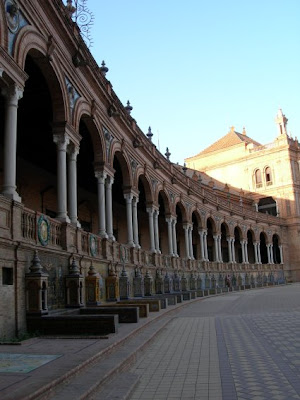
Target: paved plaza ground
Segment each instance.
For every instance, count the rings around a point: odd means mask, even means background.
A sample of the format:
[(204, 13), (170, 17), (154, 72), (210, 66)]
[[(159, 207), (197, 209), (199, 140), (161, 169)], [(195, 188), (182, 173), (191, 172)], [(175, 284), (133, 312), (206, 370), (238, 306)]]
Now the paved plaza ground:
[(286, 286), (247, 290), (198, 299), (177, 307), (171, 307), (158, 313), (151, 313), (151, 317), (136, 324), (122, 324), (118, 333), (105, 338), (65, 339), (37, 338), (25, 342), (19, 346), (1, 345), (0, 350), (0, 400), (35, 399), (75, 400), (84, 398), (98, 400), (151, 400), (188, 400), (192, 399), (207, 400), (263, 400), (300, 399), (300, 283)]

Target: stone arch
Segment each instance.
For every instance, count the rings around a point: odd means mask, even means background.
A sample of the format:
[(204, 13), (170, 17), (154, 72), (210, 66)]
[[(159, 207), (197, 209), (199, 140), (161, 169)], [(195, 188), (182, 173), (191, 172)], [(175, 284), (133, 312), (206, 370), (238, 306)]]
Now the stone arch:
[(84, 122), (89, 132), (92, 142), (93, 149), (94, 153), (94, 163), (99, 163), (102, 165), (106, 161), (105, 146), (103, 135), (100, 134), (99, 126), (96, 120), (92, 119), (90, 114), (90, 110), (88, 110), (87, 104), (85, 101), (84, 106), (86, 107), (80, 107), (80, 112), (78, 112), (78, 117), (80, 117), (75, 127), (76, 130), (79, 134), (80, 128), (80, 122)]
[[(67, 94), (66, 87), (62, 72), (59, 63), (50, 62), (47, 56), (47, 43), (40, 41), (41, 45), (37, 46), (35, 41), (36, 35), (31, 33), (26, 37), (29, 41), (22, 53), (22, 59), (16, 61), (24, 71), (26, 62), (28, 55), (40, 69), (48, 85), (48, 89), (52, 98), (53, 116), (53, 124), (68, 120), (67, 105)], [(29, 42), (31, 38), (33, 42)]]
[(164, 188), (160, 188), (158, 189), (157, 202), (159, 206), (160, 204), (159, 196), (160, 198), (160, 195), (163, 202), (165, 210), (165, 214), (168, 215), (172, 214), (171, 213), (171, 202), (169, 197)]
[(180, 199), (176, 199), (178, 200), (175, 203), (175, 211), (179, 208), (182, 215), (182, 220), (183, 222), (187, 222), (188, 220), (188, 215), (186, 207), (184, 205)]
[(112, 153), (113, 155), (112, 159), (112, 163), (114, 163), (116, 159), (120, 165), (122, 173), (123, 179), (123, 183), (124, 189), (128, 189), (132, 187), (133, 181), (132, 174), (132, 170), (130, 166), (130, 162), (128, 158), (126, 153), (120, 151), (115, 148), (114, 148)]
[(154, 198), (151, 184), (150, 184), (149, 180), (146, 175), (141, 173), (141, 169), (139, 174), (138, 172), (137, 175), (137, 186), (139, 185), (139, 181), (140, 179), (144, 187), (146, 200), (147, 204), (153, 203), (154, 202)]
[(176, 224), (176, 228), (177, 250), (177, 254), (181, 257), (187, 257), (188, 255), (188, 249), (186, 249), (185, 236), (185, 232), (187, 220), (187, 211), (184, 205), (180, 199), (178, 199), (175, 204), (175, 212), (177, 221)]

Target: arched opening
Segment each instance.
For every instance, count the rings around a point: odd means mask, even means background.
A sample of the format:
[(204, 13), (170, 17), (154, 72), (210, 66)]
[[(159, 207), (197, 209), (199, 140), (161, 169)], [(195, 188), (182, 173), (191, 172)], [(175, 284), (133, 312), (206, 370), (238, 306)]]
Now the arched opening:
[(278, 235), (274, 234), (272, 239), (273, 247), (273, 259), (275, 264), (280, 264), (282, 262), (281, 259), (281, 254), (279, 244), (279, 239)]
[(254, 264), (255, 262), (255, 253), (253, 239), (253, 235), (252, 231), (248, 230), (247, 235), (247, 245), (248, 259), (249, 263)]
[(143, 178), (139, 176), (138, 187), (139, 192), (138, 213), (139, 236), (139, 243), (142, 248), (146, 250), (149, 250), (150, 246), (149, 223), (149, 219), (147, 211), (147, 203), (145, 187), (143, 182)]
[(235, 227), (234, 232), (234, 239), (235, 237), (234, 245), (235, 259), (237, 263), (242, 263), (243, 261), (242, 254), (241, 241), (242, 235), (240, 229), (237, 227)]
[(223, 262), (228, 263), (229, 261), (229, 254), (227, 237), (229, 231), (227, 225), (224, 223), (222, 223), (221, 226), (221, 250), (222, 258)]
[(258, 211), (264, 213), (269, 214), (275, 216), (277, 216), (277, 205), (275, 200), (271, 197), (260, 198), (258, 205)]
[(211, 261), (216, 261), (216, 256), (215, 252), (214, 239), (213, 237), (215, 232), (215, 226), (214, 221), (210, 218), (208, 218), (207, 221), (207, 244), (208, 260)]
[(30, 55), (28, 55), (25, 64), (25, 71), (29, 77), (26, 82), (22, 99), (19, 100), (18, 107), (17, 146), (17, 190), (25, 206), (36, 211), (39, 211), (52, 217), (56, 216), (57, 207), (56, 200), (56, 146), (53, 140), (52, 128), (54, 111), (52, 105), (53, 104), (48, 81), (47, 76), (43, 74), (40, 65), (45, 62), (40, 54), (39, 61)]
[(197, 213), (193, 211), (192, 216), (192, 222), (193, 226), (192, 237), (192, 241), (193, 255), (195, 259), (200, 259), (200, 249), (199, 230), (199, 224), (198, 220), (199, 218)]
[(162, 254), (167, 254), (169, 253), (168, 244), (168, 232), (166, 220), (167, 206), (168, 204), (166, 194), (162, 191), (160, 191), (158, 196), (159, 212), (158, 220), (159, 234), (159, 241), (160, 249)]
[(267, 248), (266, 243), (266, 237), (264, 233), (262, 232), (261, 231), (260, 238), (260, 250), (261, 260), (262, 264), (267, 264), (268, 262)]
[(176, 229), (177, 249), (177, 253), (179, 257), (186, 257), (185, 240), (183, 225), (183, 214), (182, 205), (179, 203), (177, 203), (176, 208), (176, 214), (177, 218)]
[(262, 187), (262, 177), (260, 169), (256, 169), (255, 172), (255, 184), (256, 188), (258, 188)]
[(126, 204), (123, 191), (123, 174), (120, 162), (118, 153), (116, 153), (113, 163), (113, 167), (115, 171), (114, 178), (114, 182), (112, 186), (113, 212), (113, 233), (116, 240), (121, 243), (127, 243), (127, 229), (126, 208)]
[(93, 126), (88, 125), (88, 118), (82, 118), (79, 125), (79, 133), (82, 138), (80, 144), (80, 149), (77, 158), (77, 174), (78, 196), (78, 218), (82, 228), (88, 232), (98, 233), (99, 230), (97, 214), (97, 180), (95, 176), (94, 165), (94, 148), (91, 135), (91, 131), (97, 129)]
[(267, 186), (272, 185), (272, 174), (271, 169), (270, 167), (266, 167), (265, 170), (265, 178), (266, 184)]

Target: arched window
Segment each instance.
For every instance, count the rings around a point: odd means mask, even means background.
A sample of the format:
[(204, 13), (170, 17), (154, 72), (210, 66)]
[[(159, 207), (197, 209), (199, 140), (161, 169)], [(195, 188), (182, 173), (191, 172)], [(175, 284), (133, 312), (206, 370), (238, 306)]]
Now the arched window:
[(271, 169), (270, 167), (266, 167), (265, 170), (265, 175), (266, 185), (272, 185), (272, 178)]
[(262, 187), (262, 178), (260, 169), (257, 169), (255, 172), (255, 182), (256, 188)]

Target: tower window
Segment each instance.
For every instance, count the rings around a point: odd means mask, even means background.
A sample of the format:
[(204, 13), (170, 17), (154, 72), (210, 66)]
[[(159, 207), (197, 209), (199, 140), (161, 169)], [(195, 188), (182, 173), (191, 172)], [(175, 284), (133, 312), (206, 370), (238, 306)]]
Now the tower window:
[(267, 185), (271, 185), (272, 183), (272, 179), (271, 168), (269, 167), (268, 166), (265, 170), (265, 175), (266, 183)]
[(255, 172), (255, 182), (256, 188), (262, 187), (262, 180), (261, 173), (260, 169), (257, 169)]

